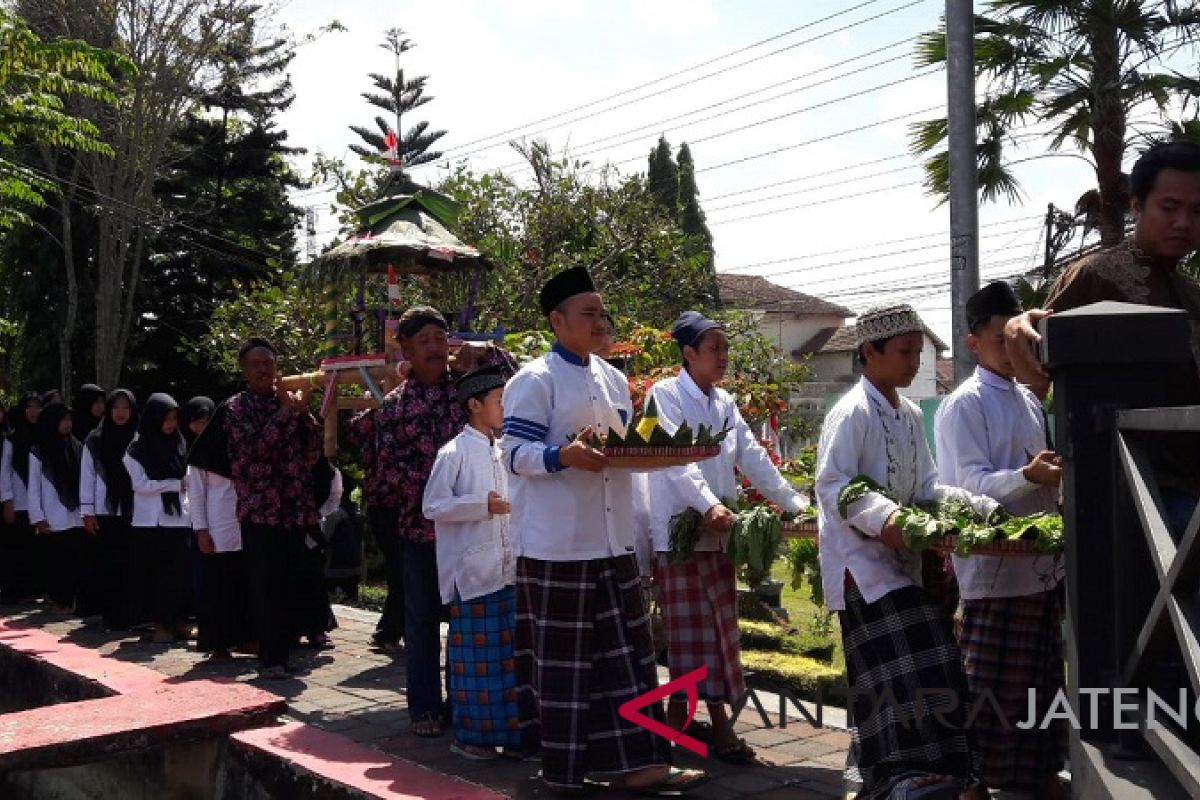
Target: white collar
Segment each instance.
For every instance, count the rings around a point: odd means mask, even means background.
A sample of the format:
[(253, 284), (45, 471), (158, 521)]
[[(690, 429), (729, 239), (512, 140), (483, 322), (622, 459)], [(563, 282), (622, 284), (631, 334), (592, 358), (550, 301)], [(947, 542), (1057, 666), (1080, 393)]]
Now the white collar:
[(1013, 391), (1016, 386), (1014, 381), (1006, 379), (981, 365), (976, 367), (974, 375), (982, 385), (1004, 391)]
[(866, 394), (880, 403), (883, 408), (890, 410), (898, 414), (903, 410), (904, 404), (902, 396), (899, 407), (893, 406), (891, 402), (869, 379), (864, 376), (860, 380)]
[(701, 390), (685, 368), (681, 369), (678, 377), (678, 381), (686, 393), (694, 398), (703, 402), (707, 403), (712, 399)]
[(469, 423), (463, 427), (463, 433), (470, 437), (489, 445), (493, 444), (493, 439), (489, 437)]

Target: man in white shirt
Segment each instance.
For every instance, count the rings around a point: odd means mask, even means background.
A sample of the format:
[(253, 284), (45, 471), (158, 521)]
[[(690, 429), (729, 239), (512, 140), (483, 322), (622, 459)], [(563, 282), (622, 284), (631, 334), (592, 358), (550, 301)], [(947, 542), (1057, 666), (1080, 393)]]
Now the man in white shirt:
[(525, 709), (537, 701), (543, 752), (542, 780), (554, 790), (581, 792), (588, 774), (610, 778), (614, 788), (686, 791), (708, 780), (704, 772), (672, 769), (668, 742), (620, 717), (618, 707), (657, 687), (657, 678), (648, 616), (634, 554), (631, 473), (607, 468), (604, 454), (586, 444), (590, 432), (625, 431), (633, 412), (626, 376), (591, 352), (602, 346), (608, 330), (608, 313), (587, 270), (578, 266), (552, 277), (538, 297), (557, 339), (550, 353), (527, 364), (508, 383), (503, 398), (504, 422), (501, 449), (511, 476), (512, 521), (517, 559), (517, 656), (522, 675), (531, 684), (520, 691)]
[[(1047, 448), (1047, 431), (1042, 405), (1031, 391), (1014, 381), (1014, 369), (1005, 348), (1004, 329), (1008, 320), (1021, 312), (1019, 301), (1007, 283), (993, 282), (972, 296), (965, 305), (970, 334), (965, 342), (980, 362), (973, 375), (944, 400), (936, 415), (935, 428), (940, 481), (994, 498), (1015, 515), (1057, 511), (1057, 490), (1062, 476), (1058, 457)], [(973, 693), (990, 692), (1009, 721), (1026, 718), (1029, 690), (1037, 689), (1040, 719), (1063, 686), (1061, 559), (1055, 555), (976, 556), (953, 558), (962, 598), (955, 624), (966, 675)], [(1030, 792), (1045, 798), (1066, 797), (1057, 775), (1065, 763), (1066, 725), (1024, 731), (1004, 725), (993, 704), (983, 703), (971, 729), (983, 759), (983, 777), (989, 787)]]
[[(807, 504), (782, 476), (741, 415), (733, 396), (717, 386), (728, 368), (729, 338), (718, 323), (694, 311), (687, 311), (674, 323), (671, 334), (681, 349), (684, 365), (677, 376), (657, 382), (650, 391), (658, 411), (660, 425), (670, 434), (686, 423), (694, 432), (704, 425), (715, 431), (729, 429), (718, 456), (684, 468), (658, 471), (650, 475), (650, 494), (654, 499), (651, 530), (656, 554), (655, 580), (666, 626), (671, 677), (677, 679), (705, 665), (707, 678), (698, 685), (698, 695), (707, 702), (712, 724), (715, 755), (726, 762), (744, 764), (755, 762), (754, 750), (735, 734), (723, 705), (737, 703), (747, 694), (740, 659), (736, 574), (725, 550), (733, 514), (719, 500), (737, 500), (737, 469), (762, 493), (786, 512), (799, 512)], [(671, 561), (669, 528), (673, 517), (689, 508), (711, 513), (718, 524), (704, 527), (690, 557), (680, 564)], [(668, 709), (668, 722), (673, 728), (683, 725), (687, 709), (682, 697), (673, 697)]]

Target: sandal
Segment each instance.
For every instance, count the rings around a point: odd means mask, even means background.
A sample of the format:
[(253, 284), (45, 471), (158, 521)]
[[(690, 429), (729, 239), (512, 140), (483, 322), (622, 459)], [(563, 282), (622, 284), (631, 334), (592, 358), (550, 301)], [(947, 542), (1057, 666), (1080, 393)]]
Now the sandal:
[(442, 720), (439, 715), (429, 715), (423, 718), (415, 720), (411, 723), (411, 730), (414, 735), (423, 738), (438, 738), (444, 734), (445, 728)]
[(736, 744), (725, 748), (718, 748), (715, 753), (716, 757), (727, 763), (739, 765), (761, 764), (754, 749), (743, 739), (738, 739)]
[(658, 780), (643, 786), (613, 785), (613, 788), (619, 788), (634, 796), (665, 797), (671, 797), (687, 793), (709, 782), (710, 777), (707, 773), (697, 770), (688, 770), (670, 767), (665, 775)]
[(715, 739), (715, 733), (712, 725), (708, 722), (694, 719), (683, 732), (684, 733), (702, 743), (710, 745), (714, 743)]
[(484, 746), (472, 744), (464, 744), (456, 740), (450, 746), (450, 751), (470, 760), (478, 761), (493, 760), (497, 759), (499, 755), (495, 749)]

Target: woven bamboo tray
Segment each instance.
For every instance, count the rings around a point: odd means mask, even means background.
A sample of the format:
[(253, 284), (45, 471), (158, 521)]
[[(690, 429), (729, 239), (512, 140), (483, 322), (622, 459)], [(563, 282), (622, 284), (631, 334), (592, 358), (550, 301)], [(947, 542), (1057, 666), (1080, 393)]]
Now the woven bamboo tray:
[(721, 449), (719, 445), (711, 446), (673, 447), (606, 447), (601, 450), (607, 458), (608, 468), (642, 470), (659, 469), (685, 465), (709, 459), (719, 454)]
[(814, 539), (818, 538), (818, 527), (816, 519), (811, 520), (793, 521), (790, 522), (786, 521), (782, 522), (781, 527), (782, 536), (785, 540), (796, 539)]
[[(1019, 539), (1017, 540), (1000, 540), (983, 547), (976, 547), (970, 551), (969, 556), (978, 555), (1005, 556), (1010, 555), (1053, 555), (1035, 549), (1035, 541), (1027, 539)], [(954, 535), (948, 535), (941, 542), (931, 545), (931, 548), (941, 552), (952, 552), (956, 548), (958, 537)]]

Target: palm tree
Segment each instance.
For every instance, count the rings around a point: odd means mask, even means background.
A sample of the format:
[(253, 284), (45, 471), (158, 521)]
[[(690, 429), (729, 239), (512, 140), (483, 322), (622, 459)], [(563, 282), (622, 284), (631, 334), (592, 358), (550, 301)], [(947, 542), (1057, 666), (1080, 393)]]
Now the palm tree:
[[(1005, 149), (1035, 137), (1049, 136), (1049, 150), (1089, 161), (1096, 174), (1096, 186), (1080, 200), (1078, 211), (1087, 212), (1106, 246), (1123, 239), (1130, 192), (1121, 166), (1127, 147), (1177, 135), (1182, 123), (1171, 121), (1172, 114), (1195, 119), (1200, 81), (1171, 70), (1167, 61), (1184, 50), (1192, 66), (1200, 27), (1200, 11), (1193, 2), (1135, 0), (990, 0), (975, 18), (975, 48), (977, 83), (984, 96), (977, 108), (978, 185), (984, 202), (1005, 196), (1011, 203), (1020, 200), (1020, 187), (1004, 157)], [(947, 128), (946, 119), (918, 122), (911, 127), (910, 145), (915, 154), (927, 156), (943, 146)], [(939, 30), (921, 35), (916, 46), (916, 63), (922, 67), (946, 62), (945, 24)], [(925, 184), (931, 194), (948, 197), (948, 155), (944, 149), (925, 160)]]

